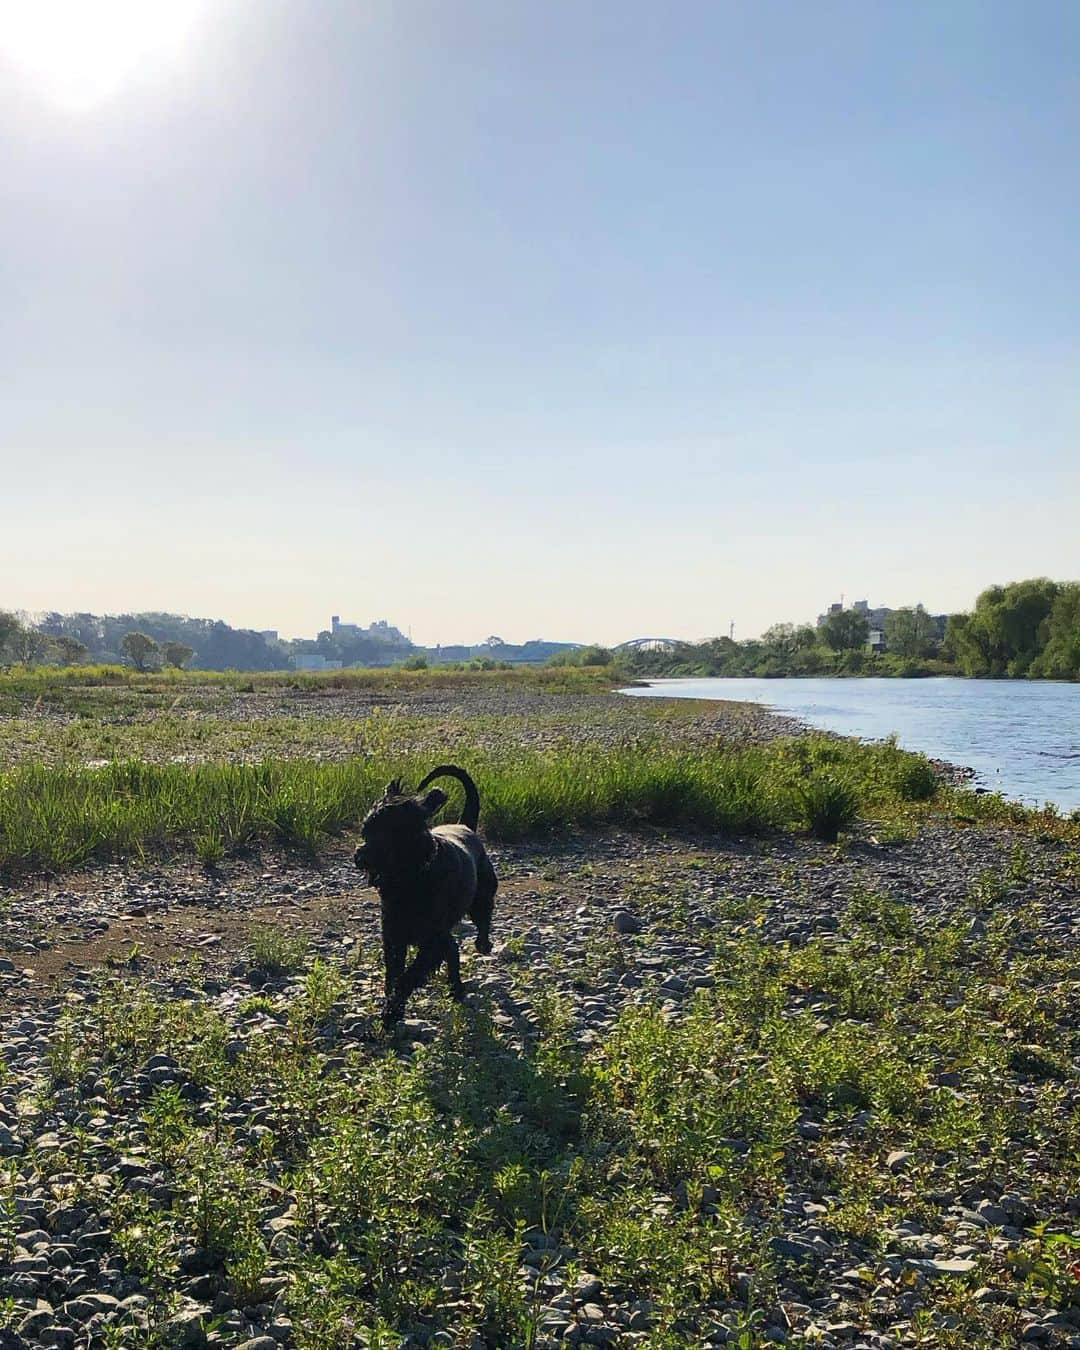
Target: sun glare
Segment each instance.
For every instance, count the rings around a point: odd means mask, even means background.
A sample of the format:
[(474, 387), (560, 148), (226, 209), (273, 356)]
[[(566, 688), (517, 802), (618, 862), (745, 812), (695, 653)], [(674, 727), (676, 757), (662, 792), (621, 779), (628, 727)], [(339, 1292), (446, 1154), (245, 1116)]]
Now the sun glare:
[(109, 99), (126, 85), (156, 75), (182, 50), (205, 0), (0, 0), (0, 70), (5, 63), (25, 71), (49, 98), (73, 112), (88, 109)]

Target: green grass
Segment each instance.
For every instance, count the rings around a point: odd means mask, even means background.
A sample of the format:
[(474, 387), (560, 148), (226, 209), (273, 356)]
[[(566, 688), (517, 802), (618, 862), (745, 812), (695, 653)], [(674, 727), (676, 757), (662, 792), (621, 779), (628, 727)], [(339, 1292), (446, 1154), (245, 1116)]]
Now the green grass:
[(390, 753), (404, 745), (427, 745), (442, 758), (459, 743), (470, 747), (520, 745), (527, 748), (541, 734), (547, 744), (582, 747), (583, 742), (629, 743), (642, 736), (666, 735), (670, 739), (681, 738), (698, 724), (697, 743), (713, 739), (698, 721), (692, 701), (631, 700), (590, 702), (585, 718), (577, 698), (545, 700), (527, 713), (472, 712), (449, 720), (444, 714), (403, 712), (399, 706), (364, 708), (362, 716), (331, 715), (318, 708), (303, 715), (282, 715), (280, 711), (238, 719), (219, 706), (192, 701), (190, 694), (163, 707), (100, 707), (73, 718), (23, 717), (0, 722), (0, 769), (25, 761), (80, 764), (131, 758), (160, 763), (289, 757), (338, 759), (360, 754)]
[[(301, 1350), (333, 1350), (365, 1327), (368, 1342), (398, 1345), (410, 1325), (447, 1329), (453, 1343), (532, 1347), (543, 1300), (519, 1279), (522, 1249), (552, 1235), (550, 1267), (572, 1287), (574, 1263), (649, 1304), (649, 1349), (700, 1343), (719, 1317), (761, 1347), (754, 1309), (772, 1306), (795, 1281), (804, 1304), (821, 1295), (812, 1271), (782, 1270), (768, 1248), (790, 1193), (821, 1197), (824, 1228), (850, 1265), (869, 1269), (898, 1244), (890, 1226), (914, 1216), (935, 1232), (950, 1222), (937, 1195), (996, 1183), (1033, 1197), (1049, 1221), (1005, 1253), (987, 1253), (965, 1283), (910, 1284), (909, 1314), (936, 1323), (935, 1344), (956, 1350), (1016, 1343), (1016, 1309), (970, 1298), (980, 1283), (1059, 1308), (1079, 1298), (1066, 1205), (1080, 1183), (1080, 1121), (1063, 1085), (1041, 1060), (1076, 1059), (1075, 963), (1029, 929), (1003, 948), (994, 932), (974, 938), (963, 913), (923, 926), (899, 901), (861, 894), (843, 916), (840, 936), (793, 949), (744, 933), (718, 942), (714, 989), (698, 993), (678, 1021), (651, 1002), (627, 1006), (608, 1036), (589, 1050), (575, 1041), (565, 1001), (525, 964), (511, 967), (515, 990), (535, 1010), (540, 1035), (524, 1047), (510, 1043), (485, 998), (475, 1010), (452, 1007), (438, 989), (426, 995), (439, 1038), (402, 1056), (386, 1044), (322, 1046), (310, 1031), (356, 994), (337, 967), (317, 962), (281, 996), (282, 1019), (239, 1041), (229, 1014), (133, 980), (105, 980), (83, 1010), (66, 1015), (47, 1057), (48, 1089), (73, 1104), (127, 1082), (156, 1051), (176, 1056), (197, 1091), (148, 1087), (137, 1104), (149, 1164), (160, 1171), (166, 1204), (129, 1192), (96, 1190), (100, 1148), (79, 1153), (79, 1131), (57, 1117), (47, 1092), (38, 1109), (63, 1135), (63, 1181), (74, 1201), (91, 1196), (124, 1270), (154, 1296), (153, 1317), (187, 1281), (182, 1259), (193, 1247), (222, 1274), (236, 1298), (252, 1298), (270, 1261), (265, 1223), (272, 1214), (291, 1217), (272, 1256), (295, 1278), (285, 1295)], [(0, 1207), (37, 1169), (62, 1162), (30, 1150), (0, 1173)], [(105, 1150), (128, 1150), (131, 1115), (119, 1112), (100, 1123)], [(255, 1143), (247, 1113), (254, 1101), (269, 1127)], [(885, 1163), (894, 1148), (912, 1155), (899, 1175)], [(820, 1138), (800, 1138), (799, 1120), (819, 1122)], [(1019, 1039), (1034, 1052), (1016, 1063)], [(885, 1293), (895, 1319), (898, 1294)]]
[(0, 714), (11, 714), (39, 702), (51, 708), (80, 711), (91, 706), (107, 706), (110, 692), (114, 701), (124, 703), (124, 696), (138, 696), (145, 707), (148, 701), (165, 707), (186, 690), (217, 691), (225, 695), (236, 693), (302, 691), (314, 694), (342, 691), (360, 691), (407, 696), (421, 691), (465, 689), (509, 690), (566, 694), (606, 691), (627, 678), (599, 668), (525, 666), (507, 670), (480, 671), (433, 668), (418, 671), (395, 668), (308, 672), (164, 671), (140, 673), (129, 667), (128, 666), (16, 667), (0, 671)]
[(307, 951), (307, 941), (301, 937), (292, 937), (272, 925), (261, 925), (254, 930), (251, 941), (251, 967), (271, 977), (295, 973), (302, 968)]
[(848, 827), (857, 819), (859, 803), (858, 793), (844, 781), (825, 775), (811, 777), (802, 787), (800, 795), (808, 826), (814, 837), (830, 843), (837, 842), (840, 830)]
[[(210, 865), (224, 856), (269, 843), (313, 855), (330, 839), (355, 826), (392, 776), (416, 783), (428, 766), (428, 756), (382, 754), (333, 762), (273, 758), (257, 763), (150, 764), (136, 759), (98, 766), (19, 764), (0, 775), (0, 866), (8, 870), (71, 869), (94, 859), (131, 857), (173, 849), (190, 850)], [(484, 828), (491, 838), (508, 840), (567, 827), (634, 826), (643, 824), (745, 833), (800, 826), (804, 813), (802, 794), (807, 775), (842, 770), (863, 813), (907, 806), (910, 762), (919, 759), (890, 745), (866, 747), (818, 736), (749, 749), (683, 750), (664, 745), (512, 755), (491, 751), (463, 752), (459, 757), (481, 786)]]
[[(717, 741), (708, 712), (689, 702), (597, 699), (584, 707), (575, 697), (537, 699), (537, 711), (485, 712), (502, 704), (470, 699), (469, 691), (604, 694), (607, 675), (571, 667), (504, 672), (348, 671), (308, 676), (170, 672), (150, 676), (105, 667), (0, 673), (0, 699), (11, 699), (23, 713), (0, 725), (0, 870), (72, 869), (94, 861), (174, 851), (193, 854), (211, 869), (244, 850), (272, 844), (314, 856), (332, 839), (355, 826), (387, 780), (399, 774), (416, 782), (435, 760), (453, 759), (469, 768), (481, 786), (484, 828), (492, 839), (513, 839), (568, 827), (652, 826), (745, 833), (812, 826), (829, 838), (858, 818), (874, 820), (889, 837), (907, 837), (925, 809), (1075, 838), (1078, 826), (1047, 812), (1033, 813), (995, 798), (940, 787), (929, 762), (888, 742), (870, 746), (823, 736), (805, 736), (751, 748)], [(335, 694), (365, 689), (391, 702), (359, 719), (342, 716)], [(423, 713), (411, 696), (435, 690), (463, 694), (461, 714)]]

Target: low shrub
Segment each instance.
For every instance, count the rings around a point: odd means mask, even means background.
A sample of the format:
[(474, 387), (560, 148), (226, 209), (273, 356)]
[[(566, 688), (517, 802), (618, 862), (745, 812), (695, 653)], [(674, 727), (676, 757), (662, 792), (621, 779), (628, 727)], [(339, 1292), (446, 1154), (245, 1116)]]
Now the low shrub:
[(858, 813), (858, 797), (854, 789), (847, 783), (835, 777), (822, 775), (809, 780), (799, 791), (808, 828), (815, 837), (826, 842), (836, 843), (840, 830), (854, 822)]
[(307, 951), (307, 943), (304, 938), (285, 934), (279, 929), (267, 925), (260, 927), (253, 932), (251, 946), (251, 963), (254, 968), (271, 977), (294, 973), (302, 967)]

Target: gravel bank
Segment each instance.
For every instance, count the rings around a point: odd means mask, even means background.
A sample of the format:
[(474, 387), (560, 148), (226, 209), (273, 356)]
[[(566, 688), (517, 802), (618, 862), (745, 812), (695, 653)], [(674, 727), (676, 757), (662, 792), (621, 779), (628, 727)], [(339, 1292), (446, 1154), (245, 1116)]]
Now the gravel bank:
[[(362, 1079), (382, 1057), (438, 1058), (451, 1015), (439, 986), (415, 999), (409, 1020), (392, 1041), (371, 1041), (371, 1014), (378, 1000), (376, 909), (344, 856), (315, 871), (284, 861), (231, 866), (214, 878), (189, 868), (105, 869), (67, 882), (3, 892), (4, 1079), (0, 1087), (0, 1153), (8, 1170), (2, 1291), (13, 1300), (6, 1344), (73, 1346), (139, 1343), (140, 1328), (158, 1324), (165, 1345), (289, 1346), (297, 1338), (289, 1287), (301, 1255), (320, 1239), (303, 1227), (286, 1183), (268, 1182), (256, 1219), (271, 1256), (257, 1291), (240, 1300), (218, 1267), (203, 1268), (192, 1251), (170, 1252), (172, 1301), (165, 1310), (154, 1282), (134, 1273), (119, 1236), (120, 1218), (134, 1195), (168, 1207), (173, 1186), (141, 1123), (154, 1091), (174, 1086), (203, 1114), (211, 1104), (192, 1074), (198, 1051), (152, 1055), (117, 1077), (99, 1057), (81, 1063), (73, 1081), (57, 1081), (74, 1017), (85, 1020), (117, 993), (101, 983), (103, 969), (135, 1000), (142, 989), (159, 1005), (212, 1012), (223, 1020), (236, 1055), (263, 1036), (280, 1034), (303, 991), (304, 972), (272, 979), (251, 965), (250, 930), (261, 920), (308, 939), (307, 971), (316, 956), (347, 973), (347, 983), (310, 1049), (317, 1076)], [(865, 829), (840, 852), (805, 840), (729, 841), (615, 834), (495, 851), (502, 878), (494, 959), (466, 958), (474, 1015), (490, 1015), (492, 1056), (528, 1056), (546, 1033), (542, 999), (556, 997), (586, 1063), (599, 1056), (627, 1008), (655, 1008), (675, 1025), (724, 983), (733, 945), (752, 941), (778, 952), (867, 941), (847, 926), (852, 905), (871, 892), (899, 903), (916, 933), (961, 924), (974, 981), (989, 933), (1016, 959), (1075, 953), (1080, 942), (1076, 862), (1066, 847), (1008, 833), (933, 823), (911, 841), (880, 846)], [(1080, 1311), (1019, 1279), (1010, 1263), (1029, 1248), (1034, 1224), (1068, 1232), (1080, 1219), (1080, 1196), (1057, 1170), (1044, 1136), (1012, 1137), (992, 1166), (980, 1166), (977, 1140), (926, 1153), (873, 1111), (803, 1110), (786, 1152), (781, 1189), (767, 1201), (747, 1195), (747, 1226), (759, 1239), (756, 1258), (737, 1261), (727, 1287), (685, 1333), (687, 1344), (761, 1343), (879, 1347), (930, 1345), (956, 1315), (941, 1291), (961, 1289), (982, 1344), (1080, 1345)], [(541, 1310), (538, 1344), (648, 1345), (655, 1311), (648, 1294), (556, 1228), (522, 1235), (517, 1278)], [(1005, 1096), (1015, 1110), (1067, 1134), (1080, 1116), (1076, 1069), (1047, 1068), (1036, 1044), (1006, 1072)], [(871, 1238), (838, 1222), (843, 1207), (826, 1180), (831, 1160), (854, 1152), (874, 1158), (882, 1218)], [(221, 1120), (254, 1143), (277, 1127), (280, 1102), (257, 1097), (226, 1100)], [(811, 1008), (825, 1035), (849, 1019), (835, 997), (813, 989), (790, 992), (789, 1015)], [(983, 1090), (974, 1071), (935, 1061), (929, 1080), (962, 1103)], [(676, 1187), (647, 1200), (661, 1220), (674, 1223), (690, 1202)], [(513, 1343), (440, 1338), (423, 1322), (401, 1332), (400, 1345)], [(752, 1144), (734, 1137), (724, 1147), (747, 1151)]]

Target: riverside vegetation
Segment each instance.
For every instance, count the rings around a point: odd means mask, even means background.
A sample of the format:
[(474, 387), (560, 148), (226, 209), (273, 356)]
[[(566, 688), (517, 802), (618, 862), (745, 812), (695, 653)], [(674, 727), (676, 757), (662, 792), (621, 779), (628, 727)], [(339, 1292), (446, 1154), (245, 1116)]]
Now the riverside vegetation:
[(973, 612), (950, 615), (943, 632), (936, 631), (933, 618), (920, 606), (896, 609), (886, 618), (884, 634), (888, 650), (879, 653), (868, 648), (869, 625), (866, 617), (853, 609), (830, 614), (820, 628), (786, 623), (772, 625), (759, 640), (737, 641), (724, 637), (657, 650), (618, 649), (612, 653), (597, 648), (561, 654), (552, 659), (564, 663), (604, 661), (614, 664), (630, 677), (816, 677), (961, 675), (975, 677), (1080, 680), (1080, 583), (1057, 583), (1045, 577), (986, 589), (978, 598)]
[(0, 609), (0, 661), (54, 667), (123, 661), (138, 672), (150, 670), (180, 671), (190, 663), (205, 670), (275, 671), (291, 668), (300, 657), (321, 657), (349, 668), (365, 665), (423, 670), (427, 667), (489, 669), (527, 662), (569, 666), (606, 665), (626, 676), (922, 676), (940, 674), (1073, 680), (1080, 678), (1080, 583), (1038, 578), (985, 589), (971, 613), (952, 614), (942, 630), (922, 605), (894, 609), (885, 619), (886, 652), (870, 651), (868, 617), (853, 609), (830, 613), (821, 627), (775, 623), (757, 640), (712, 639), (701, 643), (680, 642), (661, 650), (589, 647), (535, 640), (515, 647), (494, 636), (478, 647), (422, 649), (383, 621), (364, 631), (349, 625), (320, 633), (317, 639), (283, 642), (272, 634), (233, 629), (221, 622), (160, 613), (113, 616), (45, 614), (35, 621)]
[[(29, 671), (0, 677), (1, 988), (7, 1003), (0, 1110), (0, 1345), (274, 1347), (639, 1345), (975, 1346), (1080, 1345), (1080, 1085), (1077, 1080), (1080, 824), (973, 793), (917, 754), (810, 734), (753, 706), (620, 700), (597, 671), (449, 674), (398, 672), (253, 678)], [(496, 958), (465, 962), (470, 1006), (451, 1005), (437, 983), (394, 1037), (371, 1035), (380, 974), (376, 911), (348, 863), (347, 832), (389, 776), (416, 779), (448, 750), (476, 776), (500, 877)]]

